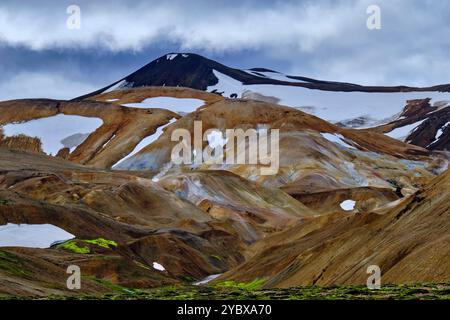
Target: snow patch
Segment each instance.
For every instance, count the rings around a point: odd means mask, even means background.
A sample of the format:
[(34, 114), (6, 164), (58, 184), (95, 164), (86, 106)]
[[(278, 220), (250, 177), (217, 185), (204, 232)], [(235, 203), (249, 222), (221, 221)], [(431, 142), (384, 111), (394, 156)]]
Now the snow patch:
[(205, 103), (204, 100), (192, 98), (185, 98), (163, 97), (151, 97), (153, 98), (148, 98), (139, 103), (134, 103), (122, 104), (127, 107), (142, 108), (160, 108), (169, 110), (177, 113), (182, 112), (189, 113), (194, 111)]
[(123, 81), (120, 81), (114, 85), (110, 87), (104, 91), (102, 92), (105, 93), (117, 90), (124, 88), (129, 87), (131, 86), (129, 82), (125, 80), (121, 80)]
[(197, 286), (199, 285), (203, 285), (208, 283), (213, 280), (219, 277), (222, 274), (213, 274), (208, 276), (202, 280), (194, 283), (193, 284)]
[(56, 155), (61, 148), (65, 147), (61, 140), (76, 134), (89, 134), (94, 131), (103, 124), (103, 120), (99, 118), (71, 115), (59, 114), (54, 116), (32, 120), (26, 122), (6, 124), (3, 128), (5, 136), (12, 136), (22, 134), (32, 137), (36, 137), (40, 138), (44, 152), (50, 155)]
[(17, 247), (40, 248), (49, 248), (53, 243), (73, 239), (75, 236), (56, 226), (49, 224), (15, 224), (9, 223), (5, 225), (0, 225), (0, 247)]
[(444, 131), (447, 127), (448, 126), (450, 125), (450, 122), (445, 123), (442, 127), (438, 129), (435, 136), (434, 141), (429, 144), (428, 145), (427, 147), (437, 142), (442, 135)]
[(352, 200), (346, 200), (342, 202), (341, 201), (340, 206), (341, 208), (346, 211), (350, 211), (354, 210), (355, 205), (356, 203), (356, 201)]
[(436, 140), (438, 140), (443, 133), (443, 132), (450, 124), (450, 122), (448, 122), (442, 126), (438, 131), (436, 134), (435, 139)]
[(166, 57), (167, 60), (172, 60), (178, 56), (178, 54), (167, 54)]
[(267, 71), (263, 71), (243, 70), (246, 72), (255, 76), (262, 78), (266, 78), (280, 81), (296, 83), (302, 82), (306, 82), (301, 80), (290, 78), (286, 75), (282, 73), (274, 71), (273, 72)]
[(163, 265), (162, 265), (157, 262), (153, 262), (153, 268), (159, 271), (164, 271), (166, 270)]
[(151, 135), (146, 137), (139, 142), (133, 150), (133, 151), (123, 158), (116, 163), (113, 167), (114, 169), (118, 166), (123, 162), (130, 158), (141, 150), (145, 147), (147, 146), (158, 139), (161, 135), (163, 133), (163, 129), (177, 120), (176, 118), (172, 118), (168, 123), (157, 128), (156, 132), (155, 133)]
[(340, 134), (336, 134), (324, 133), (321, 132), (322, 137), (326, 139), (331, 142), (336, 143), (346, 148), (353, 149), (357, 149), (345, 142), (345, 138)]
[(213, 69), (213, 73), (218, 80), (218, 83), (212, 86), (207, 86), (207, 91), (221, 93), (224, 97), (229, 97), (233, 94), (237, 94), (239, 97), (242, 96), (242, 93), (247, 90), (243, 84), (239, 81), (238, 81), (233, 78), (219, 72)]
[(395, 129), (385, 134), (390, 137), (400, 140), (405, 141), (406, 138), (426, 120), (426, 119), (419, 121), (412, 124), (403, 126)]

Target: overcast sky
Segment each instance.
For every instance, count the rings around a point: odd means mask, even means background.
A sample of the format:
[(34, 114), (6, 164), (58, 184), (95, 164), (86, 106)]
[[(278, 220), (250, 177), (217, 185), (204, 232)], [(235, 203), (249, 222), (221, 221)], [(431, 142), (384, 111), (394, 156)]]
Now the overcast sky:
[[(198, 0), (168, 1), (101, 1), (91, 0), (19, 1), (1, 0), (0, 5), (0, 100), (27, 97), (71, 98), (98, 89), (132, 72), (143, 65), (168, 52), (195, 52), (233, 67), (264, 67), (290, 74), (322, 79), (379, 85), (395, 85), (400, 84), (421, 86), (449, 83), (450, 59), (450, 1), (444, 0), (321, 0), (273, 1), (253, 0), (202, 1)], [(369, 30), (366, 25), (368, 5), (378, 5), (381, 10), (381, 30)], [(67, 28), (67, 7), (73, 4), (81, 8), (81, 29)]]

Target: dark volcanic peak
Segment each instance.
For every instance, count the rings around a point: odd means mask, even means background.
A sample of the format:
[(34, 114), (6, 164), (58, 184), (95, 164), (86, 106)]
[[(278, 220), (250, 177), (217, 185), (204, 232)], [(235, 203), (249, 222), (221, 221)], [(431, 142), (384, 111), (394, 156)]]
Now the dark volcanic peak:
[(216, 84), (218, 80), (211, 71), (215, 69), (226, 74), (232, 74), (239, 77), (241, 70), (232, 69), (216, 62), (196, 54), (188, 53), (171, 53), (160, 57), (123, 79), (127, 81), (131, 87), (152, 86), (177, 86), (188, 87), (201, 90), (206, 90), (208, 86)]
[(354, 91), (365, 92), (400, 92), (423, 91), (450, 91), (450, 86), (449, 84), (423, 88), (403, 86), (365, 86), (349, 83), (319, 80), (301, 76), (283, 75), (285, 74), (266, 68), (255, 68), (243, 70), (229, 67), (215, 61), (194, 53), (169, 53), (158, 58), (129, 75), (99, 90), (76, 99), (81, 99), (105, 92), (125, 88), (133, 88), (147, 86), (160, 86), (187, 87), (200, 90), (207, 91), (209, 86), (214, 86), (220, 81), (214, 72), (217, 72), (231, 78), (242, 85), (251, 85), (264, 84), (288, 86), (294, 86), (327, 91), (337, 91), (350, 92)]
[(213, 69), (244, 83), (251, 83), (255, 76), (238, 69), (231, 68), (197, 54), (189, 53), (170, 53), (156, 59), (129, 75), (101, 89), (80, 98), (84, 98), (98, 94), (106, 91), (110, 91), (122, 88), (133, 88), (147, 86), (161, 86), (186, 87), (206, 91), (208, 86), (216, 85), (219, 80), (214, 76)]

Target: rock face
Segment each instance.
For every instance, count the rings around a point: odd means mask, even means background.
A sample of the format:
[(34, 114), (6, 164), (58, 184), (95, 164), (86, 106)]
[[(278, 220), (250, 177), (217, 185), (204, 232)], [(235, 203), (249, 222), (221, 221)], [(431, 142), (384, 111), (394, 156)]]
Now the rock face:
[(14, 150), (21, 150), (33, 152), (38, 153), (42, 153), (41, 140), (40, 142), (39, 138), (22, 135), (15, 136), (9, 137), (0, 136), (0, 146), (8, 148)]
[[(243, 177), (271, 187), (288, 187), (299, 192), (315, 192), (352, 187), (363, 187), (370, 186), (382, 188), (414, 188), (426, 182), (441, 165), (445, 166), (445, 158), (428, 158), (428, 150), (400, 142), (375, 132), (340, 128), (315, 117), (294, 109), (256, 101), (226, 99), (216, 102), (187, 115), (167, 128), (160, 138), (121, 164), (120, 169), (157, 171), (169, 166), (168, 172), (179, 172), (185, 170), (225, 170), (233, 172)], [(195, 165), (171, 165), (171, 151), (178, 142), (171, 141), (171, 133), (178, 128), (187, 129), (194, 137), (194, 121), (202, 121), (203, 131), (214, 128), (223, 131), (230, 128), (253, 129), (264, 126), (270, 129), (280, 129), (279, 157), (279, 171), (274, 175), (260, 176), (260, 165), (238, 164), (202, 164), (199, 168)], [(204, 141), (203, 148), (208, 144)]]
[[(81, 166), (59, 159), (0, 148), (0, 224), (12, 223), (43, 224), (48, 223), (59, 227), (84, 240), (103, 238), (117, 243), (117, 249), (90, 254), (73, 252), (58, 246), (48, 249), (0, 248), (0, 292), (23, 295), (58, 293), (70, 294), (65, 285), (65, 268), (75, 261), (82, 260), (80, 267), (86, 274), (99, 279), (105, 279), (121, 285), (136, 287), (143, 287), (175, 283), (187, 278), (199, 280), (212, 273), (222, 273), (243, 260), (243, 250), (249, 243), (245, 226), (228, 218), (217, 220), (191, 203), (162, 188), (148, 179), (124, 173), (97, 170)], [(93, 281), (89, 281), (83, 293), (104, 292), (106, 288)], [(28, 280), (22, 281), (22, 273), (12, 272), (9, 266), (19, 264)], [(158, 262), (166, 268), (165, 273), (152, 268), (152, 262)]]
[(246, 232), (244, 235), (247, 242), (254, 242), (267, 234), (284, 228), (288, 225), (315, 214), (314, 212), (282, 191), (276, 188), (267, 188), (226, 171), (216, 171), (206, 172), (184, 173), (166, 176), (159, 182), (165, 189), (173, 192), (182, 198), (194, 204), (214, 218), (223, 221), (230, 220), (241, 225)]
[[(179, 118), (179, 115), (167, 110), (159, 109), (146, 109), (128, 108), (109, 103), (88, 101), (78, 102), (37, 99), (25, 99), (0, 102), (0, 125), (16, 122), (24, 122), (54, 116), (59, 114), (101, 118), (104, 123), (94, 132), (88, 135), (86, 139), (71, 152), (67, 159), (78, 163), (101, 168), (109, 168), (130, 153), (145, 137), (150, 136), (156, 132), (157, 128), (168, 123), (172, 118)], [(61, 136), (60, 141), (68, 137)], [(20, 144), (18, 141), (13, 143)]]
[(432, 106), (429, 99), (409, 100), (401, 114), (399, 114), (398, 118), (385, 125), (371, 128), (376, 131), (388, 134), (408, 143), (432, 150), (440, 150), (447, 151), (450, 147), (450, 105), (446, 102), (436, 103)]
[(243, 281), (256, 278), (265, 278), (265, 287), (285, 287), (303, 284), (329, 285), (338, 283), (351, 284), (365, 284), (367, 277), (367, 266), (378, 265), (382, 273), (382, 283), (402, 283), (448, 281), (450, 277), (449, 245), (450, 241), (449, 232), (449, 199), (450, 173), (447, 172), (434, 180), (423, 189), (406, 198), (384, 214), (368, 213), (350, 216), (345, 214), (318, 217), (265, 239), (256, 244), (252, 249), (253, 255), (246, 263), (224, 275), (223, 278)]

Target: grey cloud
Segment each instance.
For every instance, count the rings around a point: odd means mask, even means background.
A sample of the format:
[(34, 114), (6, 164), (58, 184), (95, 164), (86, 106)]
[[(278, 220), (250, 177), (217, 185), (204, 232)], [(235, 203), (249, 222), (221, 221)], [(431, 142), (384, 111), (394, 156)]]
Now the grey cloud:
[[(199, 53), (236, 67), (267, 67), (290, 73), (325, 79), (374, 84), (393, 84), (426, 85), (449, 82), (447, 75), (450, 66), (447, 57), (450, 47), (450, 27), (446, 13), (450, 12), (450, 1), (427, 0), (283, 1), (132, 1), (95, 1), (91, 0), (53, 1), (5, 1), (0, 2), (0, 54), (12, 50), (25, 58), (20, 61), (10, 55), (3, 56), (0, 66), (0, 89), (14, 90), (11, 86), (4, 83), (4, 79), (26, 74), (32, 79), (55, 77), (66, 78), (67, 87), (84, 89), (109, 83), (162, 54), (171, 51), (189, 51)], [(381, 6), (382, 30), (371, 31), (366, 28), (366, 7), (372, 3)], [(81, 7), (82, 25), (80, 30), (66, 29), (67, 9), (68, 4), (77, 4)], [(2, 92), (0, 96), (13, 96)], [(34, 58), (38, 63), (29, 63)], [(5, 61), (16, 61), (10, 65)]]

